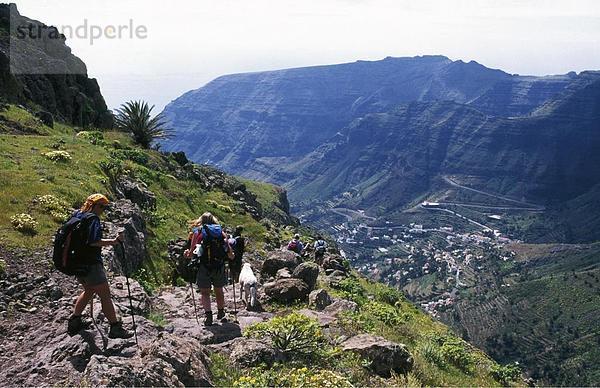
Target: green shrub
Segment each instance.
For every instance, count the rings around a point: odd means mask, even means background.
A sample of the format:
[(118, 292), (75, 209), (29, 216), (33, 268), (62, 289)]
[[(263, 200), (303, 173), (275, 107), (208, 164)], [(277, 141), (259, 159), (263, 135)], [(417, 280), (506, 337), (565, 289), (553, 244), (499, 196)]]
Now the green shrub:
[(91, 144), (96, 145), (103, 145), (105, 144), (104, 140), (104, 136), (102, 132), (98, 131), (80, 131), (82, 132), (78, 132), (76, 136), (89, 141)]
[(401, 313), (398, 309), (385, 303), (377, 302), (368, 302), (362, 306), (361, 313), (376, 319), (385, 324), (391, 327), (395, 327), (407, 322), (408, 318), (405, 314)]
[(352, 384), (344, 377), (330, 370), (318, 369), (316, 370), (305, 367), (300, 368), (292, 368), (288, 369), (274, 368), (270, 370), (262, 368), (256, 368), (247, 375), (241, 377), (236, 380), (233, 385), (235, 387), (255, 387), (259, 386), (282, 387), (352, 387)]
[(349, 278), (344, 279), (332, 286), (340, 292), (344, 298), (352, 300), (359, 304), (362, 304), (366, 302), (366, 294), (364, 289), (357, 279), (349, 277)]
[(441, 350), (440, 346), (434, 341), (429, 340), (422, 343), (417, 347), (417, 352), (422, 355), (424, 359), (442, 368), (446, 366), (445, 357)]
[(508, 386), (509, 382), (517, 380), (521, 374), (521, 370), (517, 363), (509, 364), (504, 366), (500, 365), (493, 365), (490, 370), (492, 377), (503, 385)]
[(283, 354), (289, 358), (311, 358), (321, 356), (324, 349), (323, 346), (325, 342), (321, 329), (317, 321), (298, 313), (294, 313), (284, 316), (275, 317), (269, 321), (258, 323), (247, 328), (244, 335), (252, 338), (265, 339), (270, 339), (274, 347), (280, 350)]
[(99, 162), (99, 167), (107, 176), (111, 177), (115, 177), (123, 173), (123, 165), (122, 161), (114, 158), (110, 158)]
[(38, 224), (32, 216), (28, 214), (22, 213), (11, 217), (11, 222), (14, 228), (18, 231), (25, 234), (33, 235), (37, 234), (37, 230)]
[(68, 162), (72, 160), (71, 156), (68, 152), (64, 151), (58, 150), (56, 151), (51, 151), (43, 154), (46, 158), (54, 162)]
[(63, 201), (52, 195), (44, 195), (34, 199), (34, 203), (39, 205), (44, 210), (51, 215), (54, 221), (61, 223), (66, 221), (69, 217), (71, 212), (67, 204)]
[(229, 206), (220, 204), (217, 202), (209, 199), (205, 201), (207, 205), (227, 213), (234, 213), (234, 210)]
[(474, 360), (473, 356), (466, 347), (466, 343), (458, 338), (450, 337), (446, 337), (443, 341), (440, 351), (444, 358), (447, 362), (464, 371), (469, 373), (472, 372), (474, 364)]
[(116, 149), (111, 151), (110, 152), (110, 156), (115, 159), (124, 160), (130, 160), (138, 164), (143, 165), (147, 164), (149, 160), (148, 154), (142, 150), (138, 149)]
[(209, 366), (214, 386), (219, 387), (232, 387), (241, 376), (241, 370), (231, 365), (230, 358), (221, 353), (215, 352), (210, 355), (210, 361)]

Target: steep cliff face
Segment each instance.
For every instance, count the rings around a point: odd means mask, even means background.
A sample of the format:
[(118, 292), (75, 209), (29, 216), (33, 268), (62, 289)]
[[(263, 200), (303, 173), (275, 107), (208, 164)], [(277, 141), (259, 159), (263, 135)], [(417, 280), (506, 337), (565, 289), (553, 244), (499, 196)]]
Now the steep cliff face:
[(600, 128), (597, 120), (600, 97), (600, 77), (594, 73), (588, 73), (558, 98), (537, 110), (535, 115), (522, 118), (492, 118), (471, 107), (450, 102), (427, 102), (406, 104), (388, 113), (371, 114), (355, 121), (335, 140), (321, 147), (290, 167), (282, 167), (282, 176), (291, 175), (294, 170), (300, 172), (296, 178), (288, 182), (293, 201), (305, 201), (311, 198), (332, 196), (353, 189), (358, 193), (354, 205), (367, 208), (381, 206), (393, 211), (430, 190), (433, 178), (449, 174), (477, 176), (484, 186), (501, 193), (522, 195), (550, 206), (566, 202), (584, 194), (600, 181), (600, 157), (596, 151), (600, 145)]
[[(55, 119), (81, 127), (94, 126), (107, 128), (112, 126), (112, 116), (108, 110), (96, 80), (88, 78), (85, 64), (78, 58), (72, 54), (70, 48), (66, 46), (64, 36), (60, 37), (57, 30), (42, 23), (20, 15), (15, 4), (0, 4), (0, 97), (10, 103), (22, 104), (36, 111), (45, 111), (51, 113)], [(30, 27), (36, 32), (42, 32), (33, 39), (19, 40), (19, 48), (11, 50), (10, 33), (14, 38), (17, 31), (15, 26)], [(11, 54), (13, 65), (19, 72), (11, 72)], [(13, 25), (11, 32), (11, 17)]]
[(354, 120), (370, 113), (389, 112), (402, 103), (445, 100), (470, 105), (489, 115), (498, 116), (513, 116), (526, 114), (541, 105), (572, 82), (575, 76), (535, 77), (513, 76), (499, 70), (490, 69), (475, 62), (452, 61), (440, 55), (409, 58), (389, 58), (379, 61), (360, 61), (353, 63), (224, 76), (213, 81), (201, 88), (187, 93), (167, 106), (164, 112), (178, 136), (163, 143), (167, 150), (183, 150), (195, 161), (215, 164), (237, 174), (284, 183), (295, 176), (275, 176), (272, 167), (294, 162), (317, 148)]

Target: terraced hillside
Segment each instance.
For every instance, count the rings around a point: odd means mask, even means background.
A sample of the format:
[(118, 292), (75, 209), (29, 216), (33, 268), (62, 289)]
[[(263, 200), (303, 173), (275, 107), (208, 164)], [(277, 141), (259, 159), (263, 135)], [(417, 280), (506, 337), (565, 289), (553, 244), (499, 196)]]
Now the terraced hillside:
[(600, 371), (597, 362), (599, 356), (600, 332), (597, 321), (600, 311), (600, 245), (559, 245), (555, 244), (541, 245), (514, 244), (505, 248), (516, 254), (514, 266), (492, 267), (487, 274), (481, 274), (478, 278), (479, 285), (465, 291), (464, 297), (457, 304), (455, 312), (443, 316), (456, 328), (464, 332), (466, 338), (484, 348), (497, 359), (502, 361), (515, 360), (530, 366), (533, 376), (554, 385), (597, 385), (600, 380)]

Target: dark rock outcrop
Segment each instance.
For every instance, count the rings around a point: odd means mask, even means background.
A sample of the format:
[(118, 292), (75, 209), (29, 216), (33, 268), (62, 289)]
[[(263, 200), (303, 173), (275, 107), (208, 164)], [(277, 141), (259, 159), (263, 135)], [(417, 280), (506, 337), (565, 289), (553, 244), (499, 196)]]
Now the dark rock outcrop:
[(233, 341), (231, 348), (230, 358), (235, 365), (245, 368), (250, 367), (255, 367), (264, 364), (270, 367), (277, 361), (282, 360), (282, 354), (269, 343), (262, 340), (239, 338)]
[(314, 308), (318, 310), (323, 310), (333, 302), (330, 296), (326, 291), (322, 289), (312, 291), (309, 295), (309, 306)]
[(311, 291), (313, 290), (316, 284), (319, 273), (319, 267), (317, 264), (310, 262), (300, 263), (293, 271), (292, 277), (303, 280), (308, 286)]
[(296, 254), (293, 252), (285, 250), (279, 250), (271, 253), (264, 261), (262, 266), (261, 273), (271, 277), (275, 276), (280, 269), (286, 268), (292, 272), (299, 264), (299, 260)]
[(193, 340), (189, 340), (167, 334), (162, 334), (159, 339), (143, 349), (141, 357), (108, 357), (100, 355), (92, 356), (86, 368), (85, 375), (92, 385), (105, 387), (120, 386), (212, 386), (210, 375), (207, 365), (208, 359), (206, 351), (199, 343)]
[(362, 334), (350, 338), (341, 344), (344, 351), (351, 351), (360, 354), (360, 356), (370, 361), (370, 368), (375, 373), (383, 377), (390, 377), (392, 371), (402, 374), (405, 374), (411, 371), (414, 363), (412, 356), (408, 351), (405, 345), (396, 343), (389, 341), (382, 337), (375, 336), (368, 334)]
[(112, 203), (106, 213), (106, 220), (103, 224), (104, 233), (107, 238), (116, 236), (119, 230), (124, 230), (124, 243), (123, 241), (124, 252), (121, 246), (109, 247), (103, 248), (103, 256), (111, 270), (118, 274), (126, 274), (130, 275), (141, 267), (142, 263), (146, 260), (148, 256), (145, 243), (147, 231), (143, 215), (139, 207), (135, 204), (128, 200), (118, 200)]
[(310, 290), (307, 284), (302, 280), (294, 278), (290, 278), (288, 279), (283, 279), (264, 284), (264, 292), (266, 296), (272, 300), (283, 303), (290, 303), (296, 301), (302, 301), (307, 299)]
[[(50, 114), (58, 120), (82, 127), (92, 126), (109, 129), (113, 124), (113, 117), (107, 107), (96, 80), (88, 78), (85, 64), (71, 53), (71, 49), (65, 44), (65, 37), (59, 34), (56, 28), (47, 26), (42, 23), (20, 15), (15, 4), (0, 4), (0, 97), (10, 103), (41, 107), (43, 111)], [(20, 26), (41, 32), (39, 38), (31, 39), (17, 39), (17, 28)], [(12, 31), (13, 42), (8, 35)]]
[(128, 199), (139, 206), (144, 209), (154, 209), (156, 206), (156, 196), (148, 188), (144, 182), (136, 181), (127, 176), (122, 176), (118, 178), (116, 185), (116, 189), (119, 196), (123, 198)]

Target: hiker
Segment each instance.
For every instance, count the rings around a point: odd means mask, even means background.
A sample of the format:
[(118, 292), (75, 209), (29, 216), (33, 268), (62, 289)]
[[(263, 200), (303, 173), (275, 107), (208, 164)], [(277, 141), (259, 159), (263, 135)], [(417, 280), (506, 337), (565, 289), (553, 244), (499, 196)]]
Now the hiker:
[(200, 290), (203, 307), (205, 311), (205, 326), (210, 326), (213, 322), (213, 317), (210, 294), (211, 286), (214, 287), (218, 312), (217, 313), (217, 319), (221, 320), (225, 318), (225, 312), (224, 308), (225, 302), (223, 288), (226, 282), (225, 273), (225, 262), (231, 252), (231, 248), (227, 242), (227, 236), (222, 229), (217, 218), (209, 212), (205, 212), (194, 224), (193, 231), (190, 241), (190, 248), (184, 252), (185, 257), (190, 258), (194, 257), (197, 270), (196, 284)]
[(315, 262), (319, 265), (321, 266), (323, 262), (324, 255), (326, 252), (327, 248), (327, 244), (325, 240), (323, 240), (322, 236), (318, 234), (316, 242), (314, 243), (314, 247), (315, 253), (314, 251)]
[(304, 249), (303, 243), (300, 240), (300, 236), (299, 234), (295, 234), (293, 239), (288, 243), (287, 248), (287, 249), (296, 253), (300, 255)]
[(239, 282), (239, 278), (242, 266), (243, 255), (245, 251), (245, 239), (242, 235), (243, 230), (243, 226), (238, 225), (234, 231), (233, 240), (233, 244), (230, 243), (233, 249), (234, 255), (234, 259), (230, 262), (230, 266), (232, 279), (232, 283)]
[(99, 217), (103, 214), (109, 203), (107, 197), (101, 194), (93, 194), (87, 198), (81, 209), (75, 212), (72, 216), (82, 219), (92, 213), (93, 217), (89, 218), (88, 231), (86, 244), (89, 248), (86, 255), (83, 259), (89, 263), (87, 275), (76, 277), (84, 289), (77, 299), (72, 316), (68, 319), (68, 335), (73, 335), (80, 331), (84, 326), (81, 315), (86, 306), (97, 293), (101, 300), (102, 311), (110, 323), (109, 338), (131, 338), (133, 333), (124, 329), (121, 322), (117, 318), (114, 306), (111, 299), (111, 295), (101, 256), (101, 249), (105, 246), (116, 246), (122, 239), (122, 235), (112, 239), (103, 239), (100, 221)]

